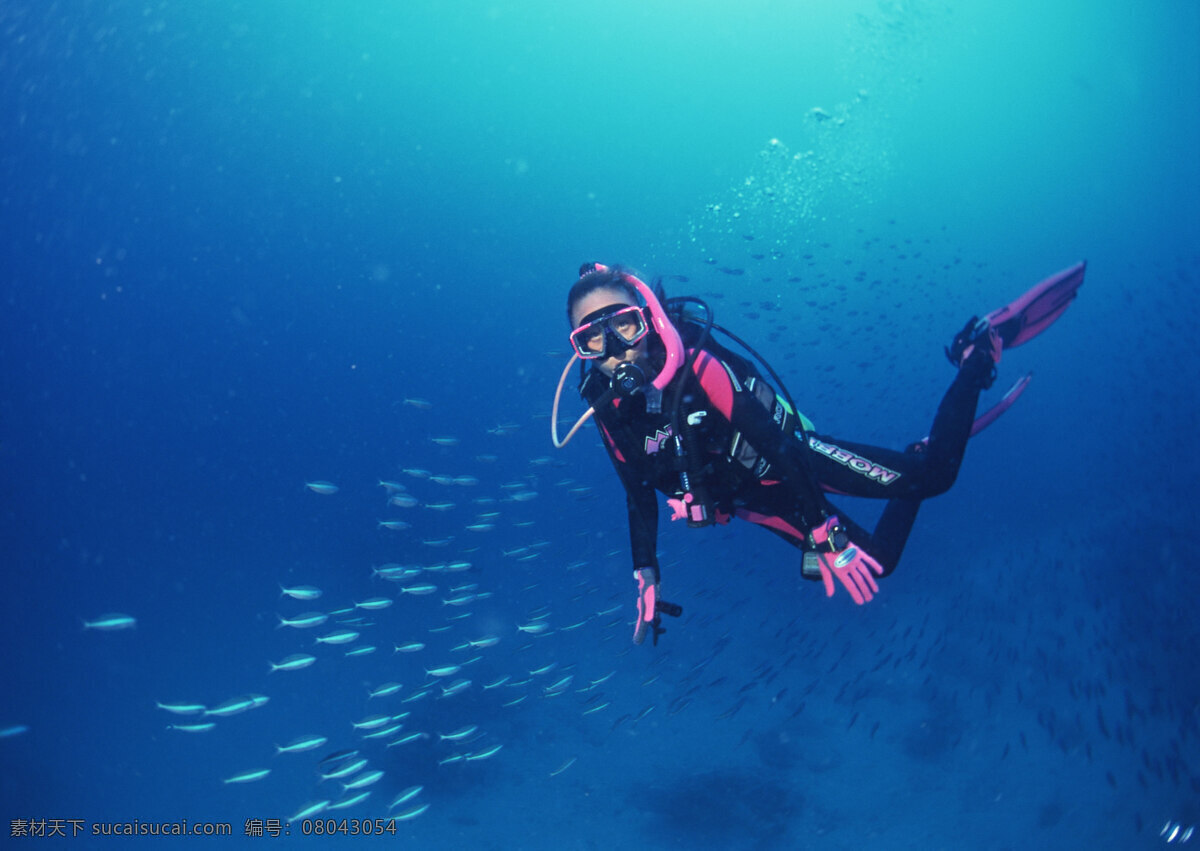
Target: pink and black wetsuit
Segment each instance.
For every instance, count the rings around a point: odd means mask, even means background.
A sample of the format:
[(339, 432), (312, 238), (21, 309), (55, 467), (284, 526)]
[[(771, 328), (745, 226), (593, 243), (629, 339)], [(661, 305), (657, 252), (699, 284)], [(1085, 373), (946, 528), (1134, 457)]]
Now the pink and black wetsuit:
[[(850, 538), (874, 557), (889, 574), (897, 565), (922, 500), (945, 492), (955, 481), (971, 430), (981, 386), (967, 371), (960, 372), (940, 403), (927, 443), (918, 451), (896, 451), (816, 434), (794, 432), (787, 410), (749, 362), (710, 341), (694, 360), (693, 378), (683, 393), (678, 422), (689, 422), (700, 457), (691, 459), (691, 476), (702, 478), (720, 523), (735, 515), (764, 526), (800, 548), (807, 532), (824, 519), (822, 512), (836, 513), (848, 529)], [(680, 489), (670, 412), (648, 413), (644, 396), (636, 395), (604, 403), (595, 415), (610, 457), (626, 491), (633, 565), (658, 567), (656, 556), (658, 505), (655, 490), (674, 498)], [(868, 532), (828, 505), (825, 493), (890, 500), (873, 534)], [(580, 392), (589, 403), (597, 403), (608, 389), (606, 377), (593, 370), (583, 382)], [(676, 383), (685, 378), (681, 371), (663, 393), (672, 399)], [(685, 340), (696, 338), (693, 327), (680, 328)]]

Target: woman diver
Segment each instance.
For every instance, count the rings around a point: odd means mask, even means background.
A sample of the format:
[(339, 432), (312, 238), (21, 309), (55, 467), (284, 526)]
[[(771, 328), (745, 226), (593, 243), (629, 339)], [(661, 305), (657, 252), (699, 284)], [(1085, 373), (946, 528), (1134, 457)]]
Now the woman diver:
[[(940, 403), (928, 437), (900, 452), (815, 434), (769, 366), (759, 359), (776, 384), (768, 384), (752, 361), (719, 344), (710, 333), (717, 329), (752, 353), (748, 346), (715, 324), (706, 304), (692, 296), (666, 300), (628, 270), (585, 263), (566, 300), (573, 356), (559, 382), (551, 422), (553, 443), (561, 448), (593, 414), (626, 494), (638, 613), (633, 640), (640, 645), (649, 631), (657, 642), (662, 614), (677, 615), (681, 609), (659, 598), (660, 577), (656, 553), (658, 507), (655, 490), (665, 494), (674, 519), (685, 519), (689, 526), (703, 526), (737, 517), (762, 525), (804, 551), (802, 576), (823, 582), (828, 597), (840, 582), (857, 605), (870, 601), (878, 590), (876, 578), (895, 570), (922, 500), (942, 493), (954, 483), (970, 436), (998, 416), (1024, 390), (1026, 375), (991, 412), (974, 419), (980, 392), (993, 384), (1001, 352), (1036, 336), (1066, 309), (1083, 279), (1083, 262), (1046, 280), (1010, 305), (966, 324), (945, 353), (959, 371)], [(564, 382), (576, 358), (581, 360), (580, 396), (591, 406), (560, 442), (557, 430), (557, 410)], [(833, 507), (827, 493), (889, 500), (872, 534)]]

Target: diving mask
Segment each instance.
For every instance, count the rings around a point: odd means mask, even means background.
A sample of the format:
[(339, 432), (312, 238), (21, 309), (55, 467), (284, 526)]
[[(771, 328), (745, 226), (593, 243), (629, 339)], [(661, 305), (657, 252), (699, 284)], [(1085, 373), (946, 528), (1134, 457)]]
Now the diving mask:
[(642, 307), (626, 305), (612, 305), (594, 312), (584, 317), (580, 325), (571, 332), (570, 340), (575, 353), (582, 359), (593, 359), (619, 357), (647, 336), (649, 329)]

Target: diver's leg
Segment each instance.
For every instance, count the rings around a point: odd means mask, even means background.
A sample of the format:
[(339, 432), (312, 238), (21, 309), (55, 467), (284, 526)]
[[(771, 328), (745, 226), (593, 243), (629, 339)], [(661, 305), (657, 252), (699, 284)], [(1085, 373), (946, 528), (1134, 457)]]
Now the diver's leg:
[(914, 444), (910, 447), (911, 453), (924, 457), (924, 473), (920, 496), (926, 498), (946, 492), (956, 480), (968, 443), (982, 387), (964, 373), (960, 373), (942, 399), (930, 430), (928, 441), (924, 444)]
[(883, 567), (883, 577), (894, 571), (900, 559), (916, 519), (921, 503), (920, 499), (894, 499), (888, 501), (872, 535), (868, 551)]
[[(887, 452), (886, 457), (897, 471), (908, 479), (903, 490), (897, 490), (889, 500), (873, 532), (868, 534), (846, 517), (840, 516), (850, 531), (851, 537), (880, 563), (886, 577), (896, 568), (915, 522), (922, 499), (945, 492), (955, 481), (965, 452), (982, 386), (977, 377), (964, 369), (956, 378), (941, 401), (927, 442), (915, 443), (899, 458)], [(857, 446), (863, 453), (881, 457), (880, 452), (869, 447)]]
[(838, 439), (824, 435), (807, 434), (806, 463), (819, 484), (826, 492), (867, 498), (902, 499), (925, 499), (948, 491), (956, 479), (973, 425), (979, 396), (992, 370), (991, 357), (980, 351), (968, 358), (940, 402), (927, 440), (913, 444), (904, 452)]

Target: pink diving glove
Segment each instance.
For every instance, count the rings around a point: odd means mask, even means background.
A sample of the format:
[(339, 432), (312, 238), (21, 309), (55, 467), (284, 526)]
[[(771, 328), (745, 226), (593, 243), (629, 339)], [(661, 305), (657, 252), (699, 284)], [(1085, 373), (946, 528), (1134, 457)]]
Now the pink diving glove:
[(814, 549), (805, 554), (806, 561), (815, 557), (823, 580), (827, 597), (832, 597), (835, 591), (834, 578), (838, 579), (846, 589), (855, 603), (861, 605), (872, 600), (874, 593), (878, 592), (878, 586), (872, 573), (883, 575), (883, 568), (876, 560), (852, 542), (836, 516), (831, 516), (809, 533), (809, 543)]
[(646, 635), (655, 625), (659, 586), (657, 569), (652, 566), (634, 569), (634, 577), (638, 584), (637, 617), (633, 639), (635, 644), (642, 644)]

